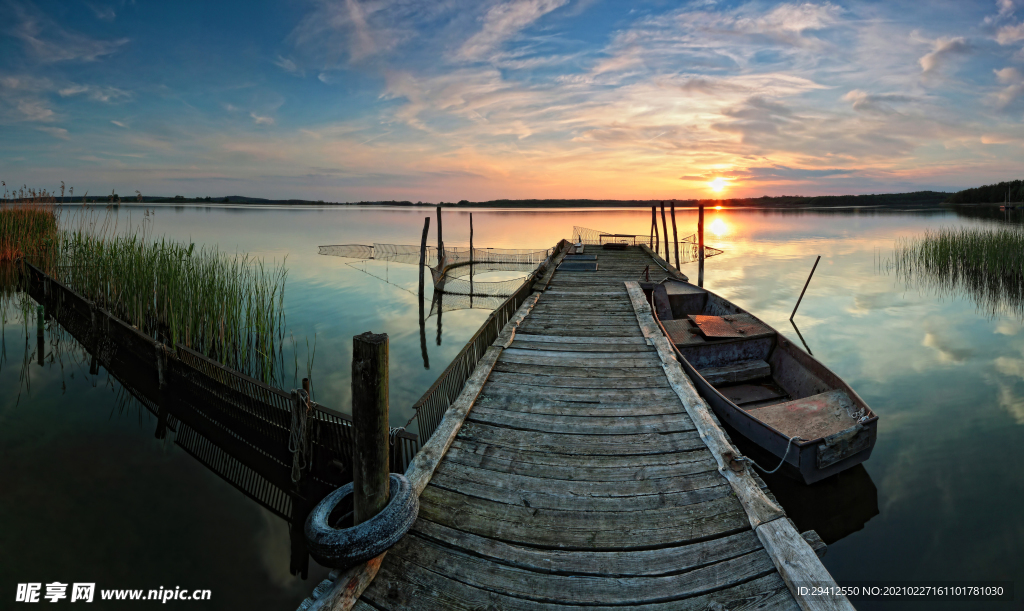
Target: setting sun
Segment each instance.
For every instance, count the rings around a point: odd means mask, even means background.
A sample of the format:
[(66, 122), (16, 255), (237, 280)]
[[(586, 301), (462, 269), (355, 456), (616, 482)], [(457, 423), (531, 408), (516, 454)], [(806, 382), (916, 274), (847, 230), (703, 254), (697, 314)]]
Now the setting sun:
[(712, 180), (708, 182), (709, 187), (716, 192), (720, 192), (728, 185), (728, 181), (724, 178), (720, 177), (717, 177)]

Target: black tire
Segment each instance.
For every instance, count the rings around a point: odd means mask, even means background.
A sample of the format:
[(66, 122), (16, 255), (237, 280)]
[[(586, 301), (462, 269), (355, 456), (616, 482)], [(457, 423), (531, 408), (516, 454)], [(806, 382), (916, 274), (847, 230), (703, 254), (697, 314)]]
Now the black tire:
[(320, 502), (309, 515), (305, 524), (305, 535), (309, 554), (322, 566), (340, 569), (346, 569), (377, 556), (390, 548), (406, 534), (417, 518), (419, 506), (418, 497), (413, 494), (410, 483), (404, 475), (392, 473), (390, 477), (390, 494), (388, 503), (381, 512), (369, 520), (351, 528), (337, 529), (328, 525), (328, 517), (341, 500), (353, 493), (353, 484), (349, 483), (331, 493)]

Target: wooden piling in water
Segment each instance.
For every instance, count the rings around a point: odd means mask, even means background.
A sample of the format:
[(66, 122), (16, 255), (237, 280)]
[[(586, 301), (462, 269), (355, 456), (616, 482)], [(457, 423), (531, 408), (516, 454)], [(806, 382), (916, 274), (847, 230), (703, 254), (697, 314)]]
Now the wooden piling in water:
[(703, 288), (704, 280), (704, 268), (705, 264), (704, 241), (704, 205), (699, 206), (698, 225), (698, 259), (699, 263), (698, 280), (698, 286)]
[(425, 219), (421, 240), (420, 256), (419, 279), (419, 292), (422, 312), (422, 304), (424, 289), (424, 275), (426, 264), (426, 246), (430, 222), (429, 215)]
[(439, 204), (436, 209), (437, 219), (437, 238), (438, 244), (437, 248), (438, 254), (438, 265), (439, 269), (443, 269), (442, 261), (444, 257), (443, 254), (444, 252), (442, 230), (442, 209)]
[(678, 271), (680, 267), (679, 252), (679, 247), (677, 229), (675, 207), (675, 203), (674, 199), (671, 203), (671, 214), (673, 229), (673, 238), (675, 258), (675, 266)]
[(352, 412), (354, 445), (353, 468), (353, 498), (354, 524), (365, 522), (381, 511), (387, 504), (389, 497), (389, 443), (388, 394), (389, 379), (388, 370), (388, 335), (368, 332), (353, 337), (352, 388)]
[(661, 215), (663, 230), (664, 241), (665, 249), (665, 259), (667, 263), (671, 264), (669, 260), (668, 239), (668, 234), (666, 218), (665, 213), (665, 207), (664, 202), (661, 202)]
[(656, 211), (656, 207), (652, 205), (652, 222), (650, 234), (650, 245), (656, 253), (658, 250), (658, 246), (656, 241), (657, 231)]

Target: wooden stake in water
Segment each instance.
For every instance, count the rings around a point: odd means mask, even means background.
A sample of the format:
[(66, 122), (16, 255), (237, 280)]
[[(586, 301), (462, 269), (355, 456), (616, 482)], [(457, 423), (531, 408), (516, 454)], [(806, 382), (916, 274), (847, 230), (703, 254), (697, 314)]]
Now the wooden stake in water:
[(44, 353), (45, 349), (44, 340), (44, 305), (38, 305), (37, 310), (37, 361), (40, 366), (44, 365)]
[(675, 266), (678, 271), (680, 267), (679, 254), (679, 245), (678, 240), (675, 207), (675, 201), (673, 200), (671, 204), (671, 215), (673, 226), (673, 237), (675, 260)]
[(438, 254), (438, 266), (439, 270), (443, 270), (444, 249), (442, 231), (442, 209), (439, 204), (436, 209), (437, 219), (437, 236), (438, 244), (437, 248)]
[(379, 513), (387, 504), (389, 497), (389, 412), (388, 335), (367, 332), (353, 337), (352, 386), (352, 411), (354, 446), (353, 469), (353, 498), (354, 524), (361, 524)]
[(703, 288), (704, 280), (704, 267), (705, 263), (704, 242), (704, 206), (699, 206), (698, 223), (698, 259), (699, 263), (698, 278), (698, 286)]
[(424, 300), (424, 276), (426, 264), (426, 251), (430, 220), (428, 215), (425, 219), (421, 240), (420, 258), (419, 279), (419, 318), (421, 342), (421, 351), (425, 369), (429, 369), (429, 359), (426, 346)]
[(425, 217), (424, 226), (421, 239), (420, 259), (419, 278), (419, 291), (422, 313), (422, 303), (424, 291), (424, 269), (426, 265), (426, 246), (430, 221), (429, 217)]
[(800, 295), (792, 313), (789, 319), (792, 321), (802, 300), (802, 299), (812, 277), (817, 265), (820, 260), (820, 254), (816, 260)]
[(655, 237), (657, 234), (656, 207), (652, 205), (652, 223), (650, 233), (650, 244), (652, 248), (657, 253), (658, 249), (658, 245)]
[(668, 237), (667, 225), (665, 211), (665, 207), (664, 202), (661, 202), (661, 217), (662, 221), (663, 231), (665, 251), (665, 259), (667, 263), (669, 262)]
[(469, 227), (470, 231), (469, 236), (469, 245), (470, 251), (469, 255), (470, 273), (470, 293), (469, 297), (470, 301), (470, 307), (472, 310), (473, 304), (473, 271), (474, 273), (473, 264), (474, 259), (473, 256), (473, 227), (472, 212), (469, 215)]

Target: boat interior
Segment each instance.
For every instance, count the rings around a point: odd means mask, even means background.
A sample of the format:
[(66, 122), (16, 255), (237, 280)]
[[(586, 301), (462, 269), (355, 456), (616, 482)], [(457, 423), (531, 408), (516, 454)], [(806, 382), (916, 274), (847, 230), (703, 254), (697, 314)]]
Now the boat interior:
[(667, 280), (650, 288), (654, 309), (671, 340), (694, 369), (716, 390), (734, 405), (788, 437), (796, 436), (809, 441), (838, 434), (848, 430), (864, 418), (874, 416), (866, 404), (836, 375), (760, 320), (731, 303), (695, 285), (679, 281)]

